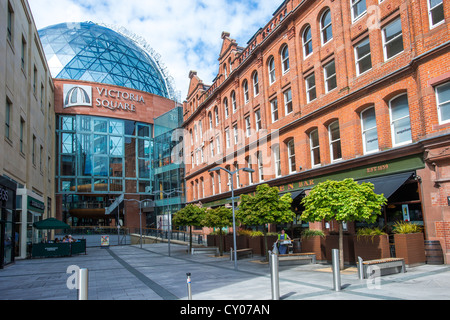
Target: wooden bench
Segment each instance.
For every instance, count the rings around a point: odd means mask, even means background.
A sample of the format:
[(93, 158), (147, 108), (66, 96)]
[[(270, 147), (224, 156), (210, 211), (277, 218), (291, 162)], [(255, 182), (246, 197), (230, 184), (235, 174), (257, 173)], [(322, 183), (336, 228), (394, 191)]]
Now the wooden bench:
[(316, 264), (316, 254), (314, 253), (296, 253), (292, 254), (280, 255), (278, 257), (280, 262), (285, 261), (299, 261), (310, 260), (310, 263), (315, 264)]
[(368, 279), (372, 275), (379, 276), (391, 274), (396, 273), (405, 273), (406, 271), (405, 262), (403, 258), (390, 258), (374, 260), (365, 261), (360, 257), (358, 257), (358, 273), (360, 279)]
[(219, 254), (219, 248), (215, 247), (192, 247), (191, 250), (190, 249), (192, 255), (198, 254), (202, 254), (207, 253), (215, 254), (215, 256), (218, 256)]
[[(236, 254), (238, 260), (240, 256), (249, 256), (253, 257), (253, 250), (252, 248), (249, 248), (245, 249), (240, 249), (236, 250)], [(230, 248), (230, 260), (233, 261), (234, 259), (234, 252), (233, 248)]]

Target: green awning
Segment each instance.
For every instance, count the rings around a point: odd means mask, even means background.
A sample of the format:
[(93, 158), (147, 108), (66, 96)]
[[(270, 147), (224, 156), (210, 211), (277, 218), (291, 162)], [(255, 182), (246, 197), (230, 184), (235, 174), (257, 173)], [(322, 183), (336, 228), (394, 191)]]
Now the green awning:
[(63, 222), (53, 218), (49, 219), (37, 222), (36, 221), (33, 225), (36, 229), (43, 230), (53, 230), (66, 229), (70, 229), (70, 226)]

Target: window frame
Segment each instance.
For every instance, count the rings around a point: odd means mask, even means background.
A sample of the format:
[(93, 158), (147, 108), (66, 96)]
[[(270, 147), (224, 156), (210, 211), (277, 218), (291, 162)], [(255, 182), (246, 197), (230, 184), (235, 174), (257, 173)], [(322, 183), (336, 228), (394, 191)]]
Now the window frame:
[(287, 145), (288, 163), (289, 169), (289, 173), (292, 174), (297, 172), (296, 163), (295, 144), (295, 142), (293, 138), (292, 139), (288, 141), (286, 145)]
[[(320, 17), (321, 36), (321, 42), (323, 46), (333, 39), (333, 35), (332, 20), (331, 10), (328, 7), (322, 14), (321, 19)], [(330, 28), (331, 26), (331, 37), (325, 41), (324, 38), (324, 34), (326, 34), (327, 29)], [(330, 16), (330, 22), (326, 25), (324, 25), (324, 19), (327, 14), (331, 15)]]
[[(293, 111), (292, 93), (291, 87), (283, 92), (284, 101), (285, 111), (285, 115), (288, 115), (292, 113)], [(289, 92), (289, 96), (288, 94)], [(290, 108), (290, 112), (289, 110)]]
[[(409, 101), (407, 93), (403, 93), (396, 96), (389, 100), (389, 107), (390, 121), (392, 147), (396, 147), (405, 145), (413, 143), (412, 142), (412, 130), (411, 119), (410, 114), (411, 116), (409, 105)], [(411, 132), (411, 139), (408, 140), (403, 142), (397, 143), (395, 138), (396, 136), (395, 123), (405, 119), (409, 119), (409, 128)], [(392, 102), (402, 96), (406, 96), (407, 105), (408, 109), (408, 116), (404, 116), (400, 118), (396, 119), (393, 119), (393, 117)]]
[[(334, 58), (333, 60), (329, 62), (325, 65), (323, 66), (324, 74), (325, 88), (325, 92), (328, 93), (333, 90), (337, 88), (337, 81), (336, 64)], [(328, 75), (328, 71), (327, 67), (328, 67), (333, 64), (334, 66), (334, 74), (330, 75)], [(329, 81), (333, 79), (334, 77), (335, 81), (335, 87), (330, 89), (329, 86)]]
[(279, 120), (278, 105), (277, 97), (276, 97), (270, 101), (271, 109), (271, 115), (272, 123), (274, 123), (278, 121)]
[[(302, 34), (303, 50), (304, 59), (308, 58), (313, 53), (312, 38), (312, 30), (310, 25), (306, 26)], [(309, 53), (307, 53), (306, 48), (308, 47), (309, 49), (309, 44), (311, 44), (311, 48)], [(306, 38), (307, 32), (309, 32), (309, 39)]]
[[(358, 20), (364, 16), (366, 13), (367, 15), (367, 4), (366, 0), (354, 0), (350, 0), (350, 7), (351, 11), (352, 23), (356, 22)], [(363, 1), (364, 1), (365, 5), (365, 9), (364, 11), (360, 13), (355, 17), (354, 9), (358, 3), (362, 2)]]
[[(332, 162), (335, 162), (340, 161), (343, 159), (342, 154), (342, 146), (340, 129), (340, 125), (339, 120), (337, 120), (333, 122), (328, 126), (329, 142), (330, 150), (330, 158)], [(332, 131), (332, 126), (335, 125), (336, 123), (338, 127), (339, 137), (338, 139), (333, 140)], [(335, 144), (338, 143), (339, 145), (339, 153), (342, 157), (334, 159)]]
[(254, 97), (258, 96), (260, 91), (259, 88), (259, 78), (258, 73), (256, 70), (253, 74), (252, 78), (253, 82), (253, 91)]
[[(320, 147), (320, 143), (319, 130), (317, 129), (313, 130), (312, 130), (309, 135), (310, 141), (311, 161), (311, 165), (313, 169), (314, 168), (320, 166), (321, 166)], [(313, 134), (317, 134), (317, 145), (314, 145), (314, 143)], [(315, 151), (318, 150), (318, 159), (315, 158)], [(318, 160), (318, 161), (319, 162), (315, 161)]]
[[(316, 83), (315, 78), (315, 74), (314, 72), (306, 77), (305, 76), (306, 93), (307, 103), (309, 103), (317, 99)], [(310, 84), (309, 79), (310, 79), (313, 78), (314, 80), (314, 85), (310, 87)], [(312, 99), (311, 100), (310, 94), (313, 90), (314, 92), (315, 97)]]
[[(363, 148), (364, 155), (374, 153), (379, 151), (379, 141), (378, 130), (378, 126), (376, 122), (377, 119), (376, 114), (376, 110), (374, 106), (373, 105), (365, 109), (360, 112), (361, 124), (362, 136)], [(366, 138), (367, 132), (372, 131), (376, 129), (377, 137), (377, 148), (373, 150), (368, 151), (367, 148), (367, 142)], [(375, 127), (365, 128), (364, 123), (364, 119), (363, 115), (371, 109), (373, 109), (375, 116)]]
[[(401, 17), (400, 16), (395, 19), (382, 28), (381, 33), (382, 31), (382, 41), (383, 51), (384, 61), (387, 61), (392, 59), (404, 52), (403, 32), (402, 25)], [(398, 22), (399, 20), (400, 24), (400, 34), (396, 36), (388, 41), (386, 41), (386, 31), (388, 27)], [(387, 55), (387, 49), (388, 45), (392, 43), (398, 39), (401, 37), (402, 45), (402, 50), (389, 57)]]
[(279, 144), (276, 144), (272, 146), (272, 152), (274, 159), (274, 174), (275, 178), (278, 178), (282, 176), (281, 165), (280, 147)]
[(259, 109), (257, 110), (255, 110), (255, 126), (256, 132), (260, 132), (258, 131), (262, 130), (262, 125), (261, 110)]
[(232, 108), (233, 114), (237, 112), (237, 107), (236, 94), (234, 90), (231, 93), (230, 97), (231, 99)]
[(268, 65), (269, 79), (269, 84), (271, 85), (276, 82), (275, 64), (275, 60), (273, 56), (271, 56), (268, 61)]
[[(429, 19), (429, 23), (430, 29), (432, 29), (444, 23), (445, 23), (445, 19), (444, 4), (442, 0), (441, 1), (441, 3), (431, 8), (431, 0), (427, 0), (428, 13)], [(442, 10), (444, 18), (442, 20), (435, 24), (433, 24), (432, 10), (436, 9), (438, 6), (442, 6)]]
[(4, 133), (5, 135), (5, 139), (11, 141), (11, 117), (12, 107), (12, 102), (7, 98), (6, 97), (5, 112), (5, 129)]
[[(369, 71), (373, 68), (372, 62), (370, 40), (369, 36), (356, 44), (354, 47), (355, 60), (356, 72), (357, 76), (359, 76)], [(358, 50), (358, 48), (362, 46), (366, 41), (369, 46), (369, 53), (361, 57), (359, 57)], [(359, 67), (361, 61), (367, 58), (368, 56), (370, 59), (370, 68), (362, 72), (360, 72), (361, 68)]]
[(440, 103), (438, 89), (441, 87), (445, 86), (449, 86), (449, 91), (450, 89), (450, 82), (445, 82), (447, 83), (443, 83), (435, 87), (436, 102), (438, 114), (438, 118), (439, 124), (446, 124), (450, 123), (450, 116), (448, 119), (444, 120), (442, 118), (442, 110), (441, 112), (442, 105), (448, 104), (447, 108), (450, 108), (450, 100)]
[(243, 82), (243, 88), (244, 100), (245, 104), (248, 104), (250, 99), (249, 95), (249, 91), (248, 82), (246, 78)]
[[(281, 61), (282, 71), (283, 75), (290, 71), (290, 67), (289, 52), (289, 48), (287, 44), (285, 44), (282, 49), (281, 52)], [(287, 56), (286, 54), (287, 52)]]

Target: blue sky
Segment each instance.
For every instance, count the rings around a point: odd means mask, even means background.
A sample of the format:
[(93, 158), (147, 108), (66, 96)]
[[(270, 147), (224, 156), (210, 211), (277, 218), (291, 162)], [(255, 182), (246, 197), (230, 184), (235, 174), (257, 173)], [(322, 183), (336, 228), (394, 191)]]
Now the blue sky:
[(282, 4), (283, 0), (238, 1), (214, 0), (100, 0), (29, 0), (34, 19), (38, 29), (59, 23), (89, 21), (124, 27), (131, 32), (143, 37), (154, 50), (161, 55), (161, 60), (167, 68), (169, 73), (174, 79), (175, 86), (182, 100), (186, 98), (189, 81), (188, 75), (190, 70), (196, 70), (206, 84), (210, 84), (216, 75), (218, 68), (218, 56), (222, 42), (221, 35), (223, 31), (230, 32), (232, 38), (236, 39), (239, 45), (245, 47), (248, 40), (271, 19), (273, 12)]

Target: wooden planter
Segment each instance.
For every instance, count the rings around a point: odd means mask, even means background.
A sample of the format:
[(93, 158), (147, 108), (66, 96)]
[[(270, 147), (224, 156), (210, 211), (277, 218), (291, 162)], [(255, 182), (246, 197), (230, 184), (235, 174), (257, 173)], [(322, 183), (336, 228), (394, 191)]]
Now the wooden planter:
[(316, 255), (316, 260), (319, 261), (325, 260), (324, 250), (321, 249), (324, 248), (324, 240), (325, 239), (320, 236), (313, 236), (308, 238), (302, 237), (301, 240), (301, 249), (302, 253), (315, 253)]
[(354, 236), (354, 255), (357, 260), (359, 256), (364, 260), (373, 260), (389, 258), (392, 256), (390, 256), (389, 235), (378, 235), (376, 236)]
[[(322, 251), (325, 256), (325, 260), (331, 263), (332, 259), (332, 249), (339, 249), (339, 235), (326, 235), (324, 242), (321, 246)], [(343, 241), (344, 259), (344, 263), (351, 264), (357, 263), (356, 262), (354, 251), (354, 247), (353, 236), (345, 235), (344, 234)]]
[(264, 256), (264, 249), (263, 251), (264, 243), (264, 237), (262, 236), (258, 236), (256, 237), (248, 237), (248, 248), (252, 248), (253, 250), (253, 254), (256, 255)]
[[(248, 237), (246, 236), (236, 235), (236, 246), (237, 250), (241, 249), (245, 249), (249, 248)], [(225, 241), (224, 251), (229, 252), (230, 250), (230, 248), (234, 248), (233, 234), (231, 233), (232, 234), (228, 234), (224, 237), (225, 239), (224, 243)]]
[(425, 264), (426, 260), (424, 240), (424, 236), (423, 233), (418, 233), (414, 234), (395, 234), (394, 237), (396, 257), (405, 259), (405, 264), (410, 265)]

